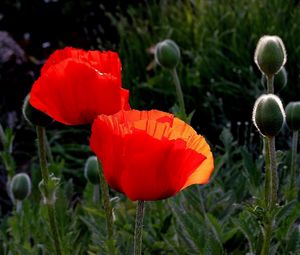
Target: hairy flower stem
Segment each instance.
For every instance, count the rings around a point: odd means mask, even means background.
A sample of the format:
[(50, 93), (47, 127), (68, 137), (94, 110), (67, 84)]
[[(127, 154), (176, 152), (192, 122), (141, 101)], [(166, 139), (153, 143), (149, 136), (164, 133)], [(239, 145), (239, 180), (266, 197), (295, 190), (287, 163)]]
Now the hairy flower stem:
[(134, 243), (134, 255), (141, 255), (142, 253), (142, 233), (143, 227), (144, 209), (144, 201), (139, 199), (136, 211), (136, 220), (135, 224)]
[(38, 142), (38, 148), (40, 164), (41, 172), (44, 183), (44, 190), (45, 194), (46, 202), (48, 213), (48, 217), (52, 234), (52, 237), (54, 241), (55, 250), (57, 255), (61, 255), (62, 253), (58, 229), (56, 219), (55, 207), (53, 203), (48, 203), (47, 201), (50, 200), (50, 194), (48, 189), (49, 173), (47, 165), (47, 157), (45, 137), (45, 128), (40, 126), (36, 126), (36, 130)]
[(54, 162), (52, 153), (50, 145), (46, 135), (46, 132), (44, 132), (45, 145), (46, 151), (47, 156), (49, 161), (51, 162), (49, 163), (53, 163)]
[(101, 189), (102, 201), (105, 212), (106, 218), (107, 232), (108, 236), (108, 240), (111, 240), (113, 236), (113, 215), (112, 206), (110, 201), (108, 184), (107, 183), (105, 180), (104, 175), (102, 168), (103, 167), (99, 165), (100, 184)]
[(260, 254), (263, 255), (269, 255), (269, 251), (271, 242), (272, 234), (272, 221), (269, 221), (265, 223), (264, 228), (263, 234), (264, 238), (262, 249)]
[(18, 200), (16, 202), (16, 213), (20, 214), (22, 211), (23, 204), (22, 201)]
[(291, 199), (295, 198), (296, 182), (296, 176), (297, 154), (298, 136), (298, 130), (294, 130), (293, 132), (292, 143), (292, 150), (291, 167), (291, 176), (290, 185)]
[(272, 236), (273, 224), (272, 226), (273, 219), (273, 215), (272, 211), (276, 206), (277, 200), (278, 180), (277, 171), (276, 158), (275, 141), (275, 137), (268, 137), (264, 139), (267, 148), (265, 156), (266, 156), (266, 171), (265, 186), (266, 192), (265, 199), (266, 207), (267, 205), (264, 225), (263, 234), (264, 238), (263, 242), (263, 246), (261, 251), (261, 255), (268, 255)]
[(272, 174), (272, 183), (271, 188), (272, 186), (271, 198), (271, 202), (270, 204), (272, 209), (276, 206), (277, 200), (278, 182), (277, 167), (276, 158), (275, 141), (275, 137), (269, 137), (268, 140), (269, 146), (268, 144), (270, 156), (270, 170)]
[(274, 82), (274, 75), (270, 76), (267, 76), (267, 93), (274, 94), (274, 84), (273, 86)]
[(270, 167), (270, 151), (269, 147), (268, 138), (267, 137), (263, 137), (264, 146), (265, 162), (265, 204), (267, 208), (269, 208), (271, 199), (271, 194), (272, 186), (271, 188), (272, 182), (272, 173)]
[(178, 76), (176, 68), (173, 68), (171, 71), (171, 75), (172, 75), (176, 90), (177, 98), (179, 105), (181, 116), (182, 114), (183, 121), (187, 121), (187, 116), (185, 110), (185, 106), (183, 94), (181, 87), (181, 85)]

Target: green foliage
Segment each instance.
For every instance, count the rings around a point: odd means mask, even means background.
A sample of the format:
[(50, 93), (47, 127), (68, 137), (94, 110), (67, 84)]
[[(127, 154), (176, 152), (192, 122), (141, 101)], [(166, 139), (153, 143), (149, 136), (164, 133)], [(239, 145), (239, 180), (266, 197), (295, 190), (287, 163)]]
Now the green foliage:
[[(181, 48), (182, 62), (178, 65), (179, 77), (182, 84), (189, 117), (194, 127), (208, 134), (208, 140), (218, 145), (212, 146), (215, 160), (215, 169), (209, 185), (189, 187), (174, 197), (166, 200), (146, 203), (143, 237), (143, 254), (180, 255), (260, 254), (262, 247), (262, 229), (265, 219), (275, 216), (273, 237), (270, 254), (300, 254), (299, 214), (300, 204), (298, 200), (288, 201), (290, 153), (285, 150), (277, 152), (279, 175), (279, 204), (269, 213), (264, 202), (264, 163), (262, 145), (258, 140), (259, 133), (252, 133), (253, 128), (248, 122), (235, 124), (237, 120), (249, 121), (254, 100), (263, 88), (257, 75), (258, 69), (254, 66), (252, 57), (257, 40), (262, 34), (277, 34), (282, 37), (289, 52), (289, 73), (290, 83), (284, 91), (288, 97), (300, 91), (297, 87), (299, 63), (297, 56), (300, 41), (299, 20), (300, 8), (291, 1), (244, 0), (214, 1), (163, 0), (146, 2), (128, 7), (125, 13), (108, 15), (120, 34), (120, 52), (123, 63), (123, 77), (125, 85), (131, 89), (132, 106), (140, 108), (157, 108), (179, 112), (171, 77), (168, 71), (154, 65), (152, 52), (156, 43), (167, 38), (173, 38)], [(114, 214), (115, 240), (107, 240), (105, 213), (101, 203), (93, 199), (94, 187), (84, 179), (84, 161), (92, 154), (87, 143), (91, 127), (62, 127), (58, 125), (48, 132), (49, 142), (53, 156), (49, 153), (49, 168), (60, 180), (55, 207), (64, 254), (86, 254), (90, 255), (107, 254), (132, 254), (136, 203), (131, 202), (121, 194), (110, 191)], [(18, 213), (14, 207), (12, 214), (0, 219), (0, 255), (55, 254), (47, 217), (47, 210), (43, 204), (38, 186), (41, 176), (37, 156), (32, 156), (29, 169), (32, 181), (32, 193)], [(15, 173), (15, 162), (12, 156), (13, 130), (5, 129), (6, 140), (1, 151), (2, 163), (9, 173)], [(224, 125), (230, 120), (233, 125)]]
[[(229, 118), (232, 122), (239, 120), (249, 120), (254, 100), (261, 92), (263, 88), (259, 81), (260, 73), (254, 63), (253, 56), (257, 41), (264, 34), (278, 34), (283, 40), (289, 53), (287, 70), (289, 74), (289, 84), (283, 91), (287, 97), (291, 98), (300, 93), (298, 76), (299, 62), (297, 58), (297, 52), (299, 51), (300, 35), (299, 27), (300, 7), (292, 1), (272, 0), (257, 0), (251, 1), (245, 0), (217, 1), (219, 2), (199, 0), (194, 1), (184, 0), (148, 1), (142, 4), (136, 4), (128, 7), (125, 14), (109, 14), (113, 24), (117, 27), (120, 37), (119, 51), (123, 61), (123, 83), (131, 90), (131, 99), (133, 107), (150, 109), (155, 108), (169, 110), (175, 103), (175, 91), (172, 84), (172, 79), (167, 71), (155, 66), (153, 53), (155, 44), (169, 37), (179, 45), (182, 55), (182, 60), (178, 67), (179, 75), (184, 93), (187, 112), (197, 110), (191, 123), (199, 128), (212, 139), (215, 131), (220, 132), (222, 128)], [(220, 99), (223, 104), (220, 109)]]

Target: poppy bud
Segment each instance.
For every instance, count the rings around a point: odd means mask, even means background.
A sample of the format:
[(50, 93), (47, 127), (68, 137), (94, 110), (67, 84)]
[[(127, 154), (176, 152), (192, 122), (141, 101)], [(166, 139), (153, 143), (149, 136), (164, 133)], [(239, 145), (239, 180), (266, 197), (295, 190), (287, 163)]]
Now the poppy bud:
[(100, 180), (99, 173), (99, 167), (98, 160), (96, 156), (90, 156), (87, 160), (85, 164), (84, 171), (84, 175), (87, 180), (94, 185), (95, 185), (99, 184)]
[(270, 94), (266, 94), (261, 96), (256, 100), (253, 111), (252, 119), (254, 124), (258, 130), (262, 135), (271, 137), (277, 135), (281, 129), (284, 123), (285, 119), (285, 113), (280, 99), (276, 95)]
[(29, 196), (31, 192), (31, 181), (29, 177), (26, 173), (20, 173), (13, 176), (10, 187), (11, 187), (11, 194), (12, 194), (14, 199), (22, 201), (23, 200)]
[(286, 52), (285, 47), (281, 39), (277, 36), (264, 36), (262, 37), (261, 37), (258, 43), (255, 51), (254, 60), (257, 65), (261, 71), (263, 73), (268, 76), (271, 76), (277, 73), (282, 67), (286, 62)]
[(56, 200), (56, 193), (59, 185), (60, 179), (51, 174), (49, 177), (47, 184), (45, 183), (44, 178), (39, 184), (39, 188), (42, 195), (43, 200), (44, 204), (54, 204)]
[(286, 106), (285, 110), (286, 114), (286, 121), (288, 126), (291, 130), (295, 130), (295, 131), (300, 129), (300, 102), (291, 102)]
[(177, 44), (173, 41), (169, 39), (167, 39), (163, 41), (158, 43), (155, 48), (155, 59), (157, 63), (163, 67), (168, 69), (172, 69), (176, 67), (180, 59), (180, 50)]
[[(286, 86), (287, 82), (287, 73), (285, 67), (282, 67), (279, 72), (274, 75), (274, 87), (277, 92), (279, 92), (281, 90)], [(265, 75), (262, 75), (262, 79), (261, 81), (264, 87), (266, 88), (267, 86), (267, 80)]]
[(44, 113), (38, 110), (31, 105), (29, 101), (30, 95), (28, 94), (25, 99), (24, 102), (22, 110), (23, 114), (24, 117), (29, 124), (34, 125), (45, 127), (49, 125), (53, 122), (53, 119)]

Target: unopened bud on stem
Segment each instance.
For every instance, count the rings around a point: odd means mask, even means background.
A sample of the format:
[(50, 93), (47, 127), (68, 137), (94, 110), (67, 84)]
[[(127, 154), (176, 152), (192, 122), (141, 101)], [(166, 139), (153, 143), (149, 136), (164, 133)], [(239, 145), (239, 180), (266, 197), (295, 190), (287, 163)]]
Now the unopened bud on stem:
[(169, 39), (163, 40), (165, 41), (160, 42), (156, 45), (155, 52), (155, 59), (158, 64), (167, 69), (174, 69), (177, 65), (180, 59), (180, 50), (177, 44), (173, 41)]
[(100, 184), (99, 167), (98, 160), (96, 156), (92, 156), (88, 158), (85, 164), (84, 173), (85, 178), (91, 183), (94, 185), (96, 185)]
[(31, 181), (29, 177), (26, 173), (18, 173), (20, 174), (16, 174), (12, 179), (10, 187), (11, 187), (11, 194), (12, 194), (14, 199), (22, 201), (23, 200), (29, 196), (31, 192)]
[(266, 94), (259, 97), (256, 101), (254, 106), (253, 111), (252, 119), (254, 124), (260, 133), (265, 136), (272, 137), (277, 135), (280, 131), (284, 123), (285, 119), (285, 113), (282, 104), (281, 100), (276, 95), (270, 94)]
[(257, 65), (261, 71), (263, 73), (267, 76), (272, 76), (276, 74), (282, 67), (286, 62), (287, 57), (286, 56), (286, 52), (285, 47), (280, 37), (276, 36), (270, 36), (266, 35), (266, 36), (261, 37), (258, 43), (255, 51), (254, 60)]

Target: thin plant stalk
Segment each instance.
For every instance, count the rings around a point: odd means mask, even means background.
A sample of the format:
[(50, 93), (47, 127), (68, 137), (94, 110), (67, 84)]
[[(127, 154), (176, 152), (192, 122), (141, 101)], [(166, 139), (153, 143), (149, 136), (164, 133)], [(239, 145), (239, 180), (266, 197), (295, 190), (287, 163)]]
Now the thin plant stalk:
[(113, 236), (113, 215), (112, 206), (110, 201), (109, 190), (107, 182), (105, 180), (103, 171), (102, 166), (99, 165), (100, 184), (101, 189), (102, 201), (105, 212), (106, 217), (106, 221), (107, 229), (108, 239), (111, 240)]
[(263, 138), (264, 145), (265, 163), (265, 204), (267, 208), (269, 208), (271, 199), (271, 195), (272, 187), (271, 188), (272, 182), (272, 173), (270, 167), (270, 150), (267, 136)]
[(36, 130), (38, 142), (38, 148), (40, 164), (41, 172), (44, 183), (44, 189), (48, 214), (49, 224), (50, 222), (50, 228), (52, 233), (52, 237), (54, 241), (55, 250), (57, 255), (61, 255), (62, 254), (61, 245), (60, 241), (58, 228), (56, 220), (55, 205), (51, 202), (49, 202), (50, 198), (50, 193), (48, 189), (49, 173), (47, 163), (47, 154), (46, 150), (45, 133), (45, 128), (40, 126), (36, 126)]
[(294, 130), (293, 132), (292, 143), (292, 150), (291, 167), (291, 174), (290, 187), (289, 191), (290, 190), (292, 194), (292, 197), (294, 197), (294, 192), (296, 188), (296, 176), (297, 154), (298, 136), (298, 130)]
[(277, 169), (276, 158), (275, 141), (275, 137), (266, 137), (267, 145), (266, 160), (269, 164), (269, 168), (265, 170), (267, 171), (266, 178), (266, 187), (271, 190), (269, 196), (264, 197), (267, 201), (267, 211), (265, 217), (266, 219), (264, 223), (263, 235), (264, 237), (262, 250), (260, 255), (268, 255), (271, 242), (272, 238), (273, 224), (273, 216), (272, 211), (276, 206), (277, 200), (278, 182)]
[(177, 98), (179, 105), (180, 111), (182, 115), (183, 120), (186, 121), (187, 121), (187, 115), (186, 115), (184, 99), (183, 94), (181, 87), (180, 81), (178, 76), (176, 68), (174, 68), (171, 70), (171, 74), (175, 85)]
[(278, 183), (277, 165), (276, 160), (275, 138), (276, 137), (269, 137), (268, 140), (269, 145), (270, 161), (270, 168), (272, 175), (272, 187), (271, 198), (271, 202), (272, 210), (276, 205), (277, 201)]
[(273, 75), (269, 77), (267, 75), (267, 93), (275, 94), (274, 93), (274, 75)]
[(143, 226), (144, 210), (144, 201), (139, 199), (136, 211), (135, 231), (134, 236), (134, 255), (141, 255), (142, 253), (142, 236)]
[(22, 210), (23, 205), (22, 201), (18, 200), (16, 200), (16, 213), (20, 214)]
[(269, 221), (265, 223), (263, 233), (264, 239), (262, 249), (260, 254), (263, 255), (269, 255), (269, 251), (272, 237), (272, 221)]
[(50, 162), (51, 163), (53, 163), (54, 162), (52, 153), (50, 145), (46, 135), (46, 131), (44, 134), (45, 143), (46, 151), (48, 159)]

